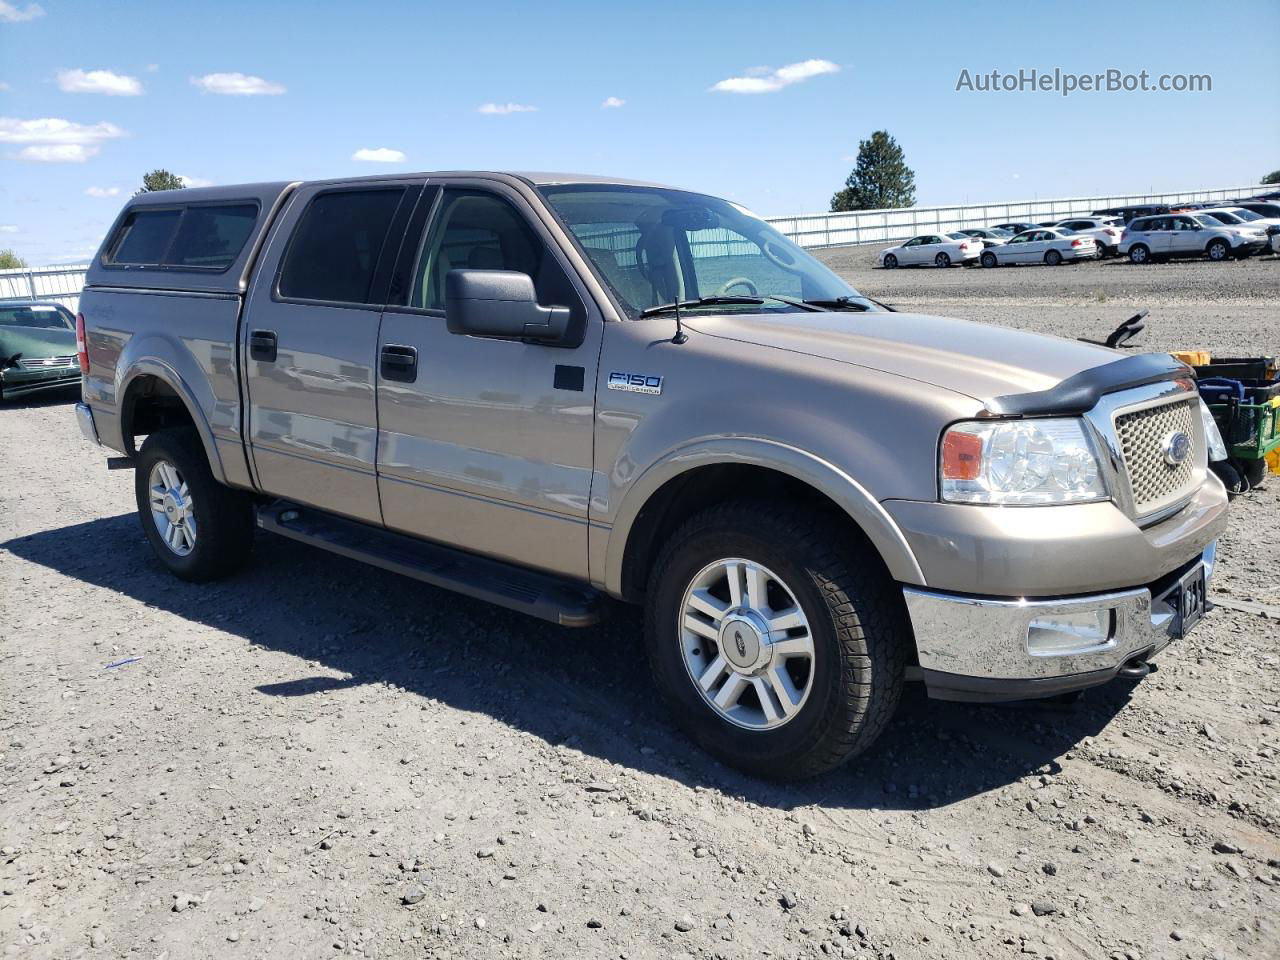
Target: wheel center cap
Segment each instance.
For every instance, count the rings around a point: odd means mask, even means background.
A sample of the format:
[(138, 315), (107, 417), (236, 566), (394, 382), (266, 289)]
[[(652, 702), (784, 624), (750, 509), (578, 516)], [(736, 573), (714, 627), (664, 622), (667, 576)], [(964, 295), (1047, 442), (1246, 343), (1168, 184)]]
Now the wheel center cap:
[(763, 668), (771, 657), (767, 640), (767, 629), (750, 613), (737, 612), (726, 617), (720, 630), (719, 645), (722, 655), (739, 672), (755, 672)]

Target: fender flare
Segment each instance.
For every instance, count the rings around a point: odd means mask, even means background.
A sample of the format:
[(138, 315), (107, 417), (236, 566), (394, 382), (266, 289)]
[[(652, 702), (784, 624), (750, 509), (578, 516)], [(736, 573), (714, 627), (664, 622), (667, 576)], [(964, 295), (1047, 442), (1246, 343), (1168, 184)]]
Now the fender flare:
[(218, 482), (223, 484), (227, 482), (224, 468), (208, 421), (190, 386), (173, 367), (164, 361), (153, 356), (137, 359), (119, 379), (116, 394), (121, 400), (121, 429), (130, 454), (136, 454), (132, 439), (129, 435), (133, 411), (129, 393), (134, 383), (142, 376), (153, 376), (174, 391), (184, 405), (198, 433), (214, 478)]
[(608, 540), (603, 575), (604, 589), (617, 596), (623, 595), (623, 570), (628, 544), (636, 518), (652, 496), (669, 481), (689, 471), (706, 466), (732, 464), (757, 466), (777, 471), (802, 482), (827, 496), (844, 510), (869, 538), (895, 580), (914, 585), (926, 585), (923, 573), (906, 538), (887, 511), (857, 480), (836, 466), (804, 450), (765, 438), (731, 437), (695, 441), (675, 449), (646, 469), (630, 486), (616, 514)]

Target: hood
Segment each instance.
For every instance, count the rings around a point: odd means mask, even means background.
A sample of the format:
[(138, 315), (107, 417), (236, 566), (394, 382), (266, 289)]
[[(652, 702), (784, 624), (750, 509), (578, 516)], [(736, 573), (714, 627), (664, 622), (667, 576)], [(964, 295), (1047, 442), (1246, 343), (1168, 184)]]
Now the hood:
[(1120, 352), (1082, 342), (950, 318), (903, 313), (814, 312), (810, 313), (688, 316), (684, 326), (707, 335), (766, 346), (872, 369), (924, 382), (985, 402), (1001, 396), (1048, 390), (1070, 376), (1116, 361)]
[(5, 325), (0, 327), (0, 356), (6, 359), (20, 353), (25, 359), (34, 359), (58, 356), (68, 356), (76, 354), (76, 339), (74, 331), (63, 329)]

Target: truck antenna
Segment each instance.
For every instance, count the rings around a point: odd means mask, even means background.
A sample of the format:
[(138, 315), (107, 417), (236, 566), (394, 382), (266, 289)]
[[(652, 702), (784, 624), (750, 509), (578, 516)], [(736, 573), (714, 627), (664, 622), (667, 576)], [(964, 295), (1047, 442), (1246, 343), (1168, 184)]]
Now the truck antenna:
[(680, 312), (680, 306), (678, 291), (674, 304), (674, 310), (676, 326), (676, 332), (671, 341), (674, 344), (680, 345), (687, 342), (688, 338), (683, 330)]

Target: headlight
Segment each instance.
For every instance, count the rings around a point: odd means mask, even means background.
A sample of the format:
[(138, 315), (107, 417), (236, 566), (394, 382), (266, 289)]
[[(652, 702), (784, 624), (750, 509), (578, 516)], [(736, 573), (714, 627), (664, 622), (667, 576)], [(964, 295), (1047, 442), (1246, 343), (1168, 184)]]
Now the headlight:
[(948, 429), (942, 439), (940, 471), (942, 499), (952, 502), (1007, 505), (1041, 505), (1101, 501), (1108, 497), (1093, 446), (1081, 420), (1077, 418), (961, 422)]
[(1201, 398), (1199, 405), (1208, 451), (1208, 460), (1213, 461), (1219, 461), (1227, 459), (1228, 455), (1220, 430), (1207, 404)]

